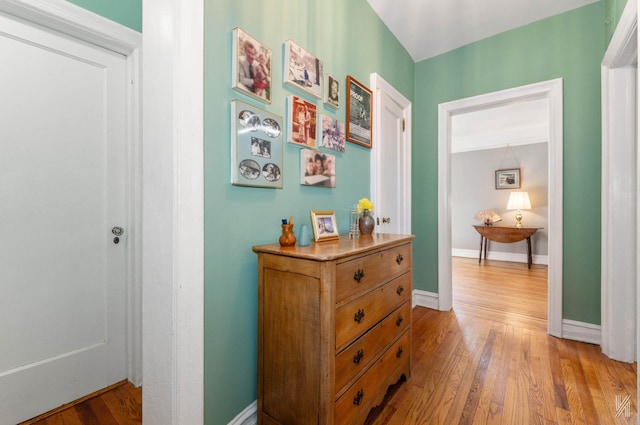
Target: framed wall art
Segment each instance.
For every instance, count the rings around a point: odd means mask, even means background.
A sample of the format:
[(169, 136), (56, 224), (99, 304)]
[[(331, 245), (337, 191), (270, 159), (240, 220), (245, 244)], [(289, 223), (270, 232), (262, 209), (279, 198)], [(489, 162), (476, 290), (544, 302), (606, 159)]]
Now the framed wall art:
[(232, 86), (235, 90), (267, 103), (271, 103), (271, 67), (272, 55), (271, 50), (259, 42), (239, 28), (234, 28), (232, 38), (233, 38), (232, 55)]
[(495, 189), (516, 189), (521, 187), (521, 181), (520, 168), (516, 168), (512, 169), (504, 169), (495, 171)]
[(316, 211), (311, 211), (311, 219), (314, 236), (314, 241), (319, 242), (329, 240), (334, 240), (339, 238), (337, 223), (334, 211), (328, 210), (320, 210)]
[(231, 144), (231, 182), (235, 185), (282, 189), (283, 185), (282, 167), (283, 163), (283, 122), (281, 117), (240, 101), (232, 101), (231, 106), (232, 131)]
[(323, 65), (321, 61), (291, 40), (285, 42), (284, 70), (283, 75), (285, 85), (299, 89), (317, 98), (321, 98), (323, 82)]
[(309, 148), (316, 148), (317, 109), (316, 105), (304, 99), (294, 95), (288, 96), (287, 117), (287, 126), (288, 142)]
[(320, 114), (320, 124), (319, 143), (322, 148), (334, 150), (343, 153), (345, 150), (345, 127), (344, 122), (325, 114)]
[(347, 119), (346, 128), (346, 137), (348, 141), (370, 148), (372, 147), (372, 96), (372, 91), (368, 88), (350, 76), (347, 76), (347, 91), (348, 95), (346, 99), (347, 104), (346, 109), (346, 115)]
[(324, 95), (324, 104), (330, 107), (335, 109), (339, 109), (339, 81), (330, 74), (325, 74)]
[(323, 187), (336, 188), (336, 156), (315, 150), (305, 149), (300, 150), (301, 172), (301, 185)]

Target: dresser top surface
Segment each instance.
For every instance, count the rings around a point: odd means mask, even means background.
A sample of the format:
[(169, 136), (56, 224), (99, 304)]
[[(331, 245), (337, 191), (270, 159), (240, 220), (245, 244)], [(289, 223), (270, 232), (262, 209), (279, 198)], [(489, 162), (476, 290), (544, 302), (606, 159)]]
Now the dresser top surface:
[(264, 253), (322, 261), (328, 261), (359, 254), (378, 249), (409, 242), (414, 239), (415, 235), (407, 235), (376, 233), (370, 236), (364, 236), (354, 239), (350, 238), (346, 235), (341, 235), (339, 239), (319, 242), (313, 242), (308, 246), (281, 247), (278, 243), (263, 245), (253, 246), (253, 251), (257, 253)]

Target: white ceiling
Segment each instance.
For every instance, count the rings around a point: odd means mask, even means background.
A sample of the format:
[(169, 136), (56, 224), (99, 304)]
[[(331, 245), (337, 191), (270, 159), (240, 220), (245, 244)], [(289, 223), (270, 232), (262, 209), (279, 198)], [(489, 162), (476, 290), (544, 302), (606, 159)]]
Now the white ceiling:
[(366, 0), (411, 56), (415, 63), (441, 54), (465, 45), (542, 19), (593, 3), (600, 0)]

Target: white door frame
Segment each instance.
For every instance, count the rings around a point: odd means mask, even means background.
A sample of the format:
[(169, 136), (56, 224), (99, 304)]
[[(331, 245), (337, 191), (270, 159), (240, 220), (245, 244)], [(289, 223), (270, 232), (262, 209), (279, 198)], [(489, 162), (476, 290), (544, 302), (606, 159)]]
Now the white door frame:
[[(382, 116), (381, 103), (381, 97), (383, 93), (395, 101), (402, 109), (405, 122), (405, 130), (403, 134), (405, 139), (404, 145), (407, 149), (403, 149), (400, 167), (402, 174), (398, 177), (400, 181), (402, 203), (401, 208), (401, 217), (398, 216), (400, 233), (411, 234), (411, 143), (412, 139), (411, 130), (412, 105), (410, 100), (408, 99), (376, 73), (372, 73), (369, 78), (373, 93), (374, 117)], [(379, 189), (381, 185), (379, 167), (383, 164), (379, 147), (382, 142), (380, 135), (380, 123), (378, 118), (372, 119), (373, 124), (372, 149), (370, 159), (370, 187), (371, 199), (375, 206), (379, 198)]]
[(65, 1), (58, 2), (39, 0), (0, 0), (0, 12), (17, 17), (80, 40), (85, 41), (122, 55), (126, 57), (128, 78), (132, 83), (128, 86), (127, 123), (127, 155), (130, 166), (128, 170), (127, 181), (132, 182), (130, 192), (126, 194), (127, 215), (126, 229), (128, 233), (128, 242), (131, 255), (127, 262), (128, 312), (128, 326), (127, 344), (128, 365), (127, 378), (136, 385), (140, 385), (142, 381), (142, 352), (141, 301), (142, 297), (141, 278), (141, 201), (140, 104), (139, 86), (140, 78), (140, 56), (141, 34)]
[(602, 92), (602, 150), (601, 287), (601, 333), (603, 353), (614, 359), (629, 362), (636, 361), (637, 328), (636, 293), (638, 282), (638, 242), (640, 238), (638, 231), (638, 215), (637, 196), (639, 184), (637, 179), (639, 163), (637, 141), (637, 61), (638, 57), (637, 2), (631, 0), (627, 3), (601, 64)]
[(144, 103), (143, 136), (144, 156), (143, 163), (144, 207), (143, 316), (144, 353), (143, 422), (152, 425), (204, 424), (204, 149), (204, 0), (143, 0), (144, 81), (143, 98)]
[(445, 103), (439, 105), (438, 130), (438, 309), (446, 312), (452, 308), (452, 284), (451, 203), (451, 159), (452, 119), (454, 115), (500, 106), (521, 100), (547, 99), (549, 115), (549, 174), (548, 197), (550, 201), (548, 233), (549, 242), (548, 291), (548, 333), (562, 338), (562, 242), (563, 210), (563, 115), (562, 78), (547, 81), (491, 93)]

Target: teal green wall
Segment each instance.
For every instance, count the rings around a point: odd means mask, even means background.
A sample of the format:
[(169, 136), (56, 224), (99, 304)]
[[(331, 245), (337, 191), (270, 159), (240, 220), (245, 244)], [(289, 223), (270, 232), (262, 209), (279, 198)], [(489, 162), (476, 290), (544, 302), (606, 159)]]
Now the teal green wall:
[(604, 0), (606, 12), (605, 27), (606, 43), (608, 44), (619, 22), (621, 16), (626, 5), (628, 0)]
[(413, 164), (413, 232), (416, 236), (414, 248), (414, 287), (437, 293), (438, 187), (437, 182), (437, 108), (440, 103), (509, 88), (562, 77), (564, 84), (564, 176), (563, 318), (596, 324), (600, 324), (600, 230), (601, 130), (600, 65), (605, 49), (603, 26), (605, 16), (603, 2), (594, 4), (513, 30), (416, 64), (415, 74)]
[[(284, 150), (284, 188), (280, 190), (239, 187), (230, 184), (230, 101), (239, 99), (284, 117), (287, 95), (300, 94), (282, 86), (283, 41), (291, 39), (325, 62), (323, 69), (341, 81), (341, 100), (345, 100), (345, 79), (348, 74), (368, 85), (370, 73), (376, 72), (409, 98), (413, 98), (414, 62), (382, 23), (365, 0), (205, 0), (205, 416), (207, 424), (226, 424), (256, 399), (257, 353), (257, 259), (251, 248), (255, 244), (276, 243), (281, 232), (280, 219), (294, 215), (294, 230), (299, 230), (302, 223), (309, 223), (309, 210), (327, 209), (335, 211), (340, 233), (348, 232), (348, 209), (363, 196), (369, 196), (369, 170), (370, 150), (348, 142), (345, 154), (337, 154), (337, 187), (333, 189), (301, 186), (299, 182), (299, 147), (288, 143)], [(273, 51), (272, 103), (266, 106), (231, 89), (231, 35), (234, 27), (240, 27)], [(327, 109), (317, 100), (318, 111), (345, 119), (344, 102), (336, 113)]]
[(69, 2), (126, 26), (137, 31), (141, 32), (142, 28), (142, 0), (66, 0)]

